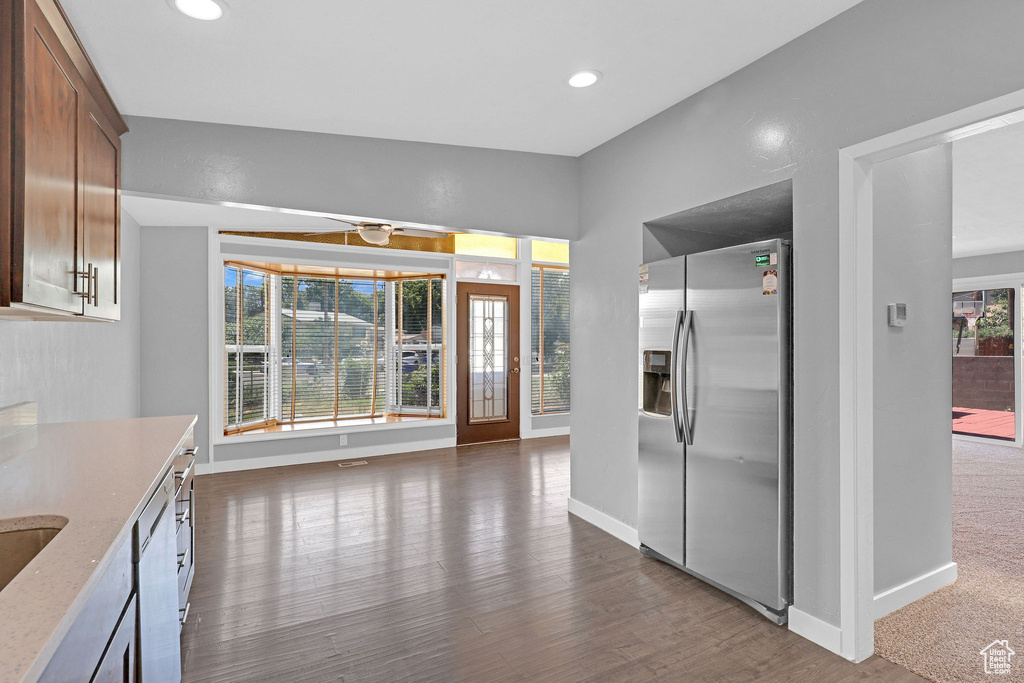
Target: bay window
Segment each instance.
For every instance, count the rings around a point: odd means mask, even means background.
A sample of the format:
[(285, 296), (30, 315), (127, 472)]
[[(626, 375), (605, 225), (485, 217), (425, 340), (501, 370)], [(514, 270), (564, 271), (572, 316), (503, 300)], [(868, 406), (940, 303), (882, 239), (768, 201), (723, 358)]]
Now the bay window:
[(291, 265), (224, 262), (224, 434), (234, 434), (272, 425), (321, 422), (334, 424), (346, 419), (407, 416), (444, 417), (446, 401), (445, 378), (445, 276), (440, 274), (369, 271), (372, 277), (357, 272)]

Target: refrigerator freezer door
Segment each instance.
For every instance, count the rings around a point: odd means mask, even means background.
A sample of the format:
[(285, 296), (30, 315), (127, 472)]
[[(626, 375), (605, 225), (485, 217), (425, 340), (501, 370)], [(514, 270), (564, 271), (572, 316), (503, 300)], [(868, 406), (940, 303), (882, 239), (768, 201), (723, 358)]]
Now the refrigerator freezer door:
[(649, 264), (646, 291), (640, 294), (640, 347), (639, 446), (638, 497), (639, 510), (638, 529), (641, 543), (680, 565), (684, 562), (684, 446), (676, 438), (676, 416), (671, 413), (672, 367), (676, 365), (677, 357), (672, 346), (679, 311), (683, 310), (686, 278), (685, 258), (676, 258)]
[(686, 482), (686, 568), (732, 591), (780, 611), (788, 602), (789, 548), (788, 525), (788, 458), (779, 455), (788, 452), (788, 429), (781, 427), (787, 414), (786, 376), (788, 354), (785, 257), (787, 248), (778, 239), (687, 256), (687, 303), (692, 319), (686, 386), (693, 444), (687, 447)]

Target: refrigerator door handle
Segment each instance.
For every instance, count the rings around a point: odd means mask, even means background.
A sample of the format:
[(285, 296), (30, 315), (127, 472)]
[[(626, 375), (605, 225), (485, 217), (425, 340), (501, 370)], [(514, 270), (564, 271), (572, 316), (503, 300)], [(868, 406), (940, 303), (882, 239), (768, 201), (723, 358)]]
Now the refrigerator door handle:
[[(686, 381), (685, 369), (692, 318), (692, 311), (677, 311), (674, 333), (673, 346), (674, 361), (671, 368), (672, 404), (672, 411), (677, 441), (688, 445), (692, 444), (685, 387)], [(681, 345), (680, 344), (680, 334), (682, 330)]]
[(680, 419), (680, 413), (678, 395), (679, 374), (678, 370), (679, 364), (679, 341), (684, 311), (677, 310), (673, 331), (672, 356), (670, 370), (671, 404), (671, 409), (675, 436), (678, 442), (683, 442), (683, 434)]
[(692, 329), (693, 311), (686, 311), (683, 322), (683, 333), (681, 343), (682, 354), (680, 359), (681, 379), (679, 383), (679, 389), (681, 407), (682, 439), (686, 445), (692, 445), (693, 441), (686, 394), (687, 374), (686, 370), (689, 347), (689, 339)]

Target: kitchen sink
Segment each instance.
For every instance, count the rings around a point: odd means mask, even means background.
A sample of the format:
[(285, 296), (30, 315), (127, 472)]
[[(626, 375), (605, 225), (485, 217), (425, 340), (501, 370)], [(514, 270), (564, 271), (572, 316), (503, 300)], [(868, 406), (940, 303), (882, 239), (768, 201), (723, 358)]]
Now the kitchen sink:
[(54, 516), (0, 520), (0, 590), (4, 589), (25, 566), (57, 535), (67, 522), (67, 518)]

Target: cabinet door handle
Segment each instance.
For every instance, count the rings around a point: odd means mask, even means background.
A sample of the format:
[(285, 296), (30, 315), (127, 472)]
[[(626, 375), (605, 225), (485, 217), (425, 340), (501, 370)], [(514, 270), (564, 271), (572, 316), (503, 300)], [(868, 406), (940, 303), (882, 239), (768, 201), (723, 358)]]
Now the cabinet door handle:
[(98, 273), (99, 271), (98, 266), (92, 268), (92, 285), (91, 289), (92, 293), (94, 307), (98, 307), (99, 303), (98, 298), (98, 292), (99, 288), (98, 283)]
[(85, 283), (87, 288), (85, 292), (78, 292), (78, 295), (85, 300), (86, 304), (90, 303), (93, 299), (93, 264), (90, 262), (84, 272), (75, 271), (78, 278), (84, 278), (86, 282)]
[(195, 460), (193, 458), (184, 470), (180, 471), (175, 471), (174, 477), (179, 480), (184, 480), (188, 475), (192, 469), (195, 464)]
[(190, 609), (190, 602), (182, 609), (178, 609), (181, 614), (179, 620), (181, 625), (183, 626), (187, 619), (188, 613)]

